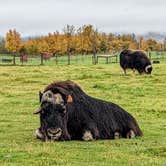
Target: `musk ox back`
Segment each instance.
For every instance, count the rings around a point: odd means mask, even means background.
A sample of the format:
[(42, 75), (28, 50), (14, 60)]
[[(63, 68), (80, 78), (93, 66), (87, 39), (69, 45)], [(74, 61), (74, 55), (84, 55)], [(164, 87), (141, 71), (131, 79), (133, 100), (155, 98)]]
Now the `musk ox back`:
[(152, 65), (149, 59), (144, 51), (136, 50), (132, 50), (126, 49), (128, 50), (123, 50), (120, 54), (120, 65), (124, 71), (125, 75), (126, 73), (126, 69), (129, 69), (127, 68), (134, 70), (132, 71), (136, 70), (140, 73), (139, 74), (145, 73), (147, 74), (151, 74), (152, 70)]
[[(40, 109), (36, 113), (40, 113), (40, 121), (41, 125), (39, 129), (36, 130), (37, 137), (43, 140), (50, 140), (48, 139), (57, 140), (85, 140), (104, 139), (127, 138), (131, 138), (137, 136), (142, 136), (142, 133), (134, 117), (119, 106), (113, 103), (94, 98), (86, 94), (78, 85), (71, 81), (64, 81), (60, 82), (56, 82), (51, 84), (46, 87), (43, 94), (40, 93), (40, 97), (41, 103)], [(58, 98), (64, 101), (60, 104), (54, 97), (58, 95), (62, 96)]]

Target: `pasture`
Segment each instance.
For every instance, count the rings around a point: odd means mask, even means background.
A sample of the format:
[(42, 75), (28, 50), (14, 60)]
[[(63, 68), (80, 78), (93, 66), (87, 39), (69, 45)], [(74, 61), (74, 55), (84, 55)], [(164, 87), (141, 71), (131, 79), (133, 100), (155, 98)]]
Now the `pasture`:
[[(70, 65), (70, 66), (65, 65), (23, 66), (11, 66), (13, 65), (0, 66), (0, 165), (56, 165), (81, 165), (86, 166), (124, 165), (165, 165), (166, 161), (166, 74), (166, 62), (161, 60), (161, 64), (153, 64), (153, 71), (151, 76), (134, 74), (128, 70), (128, 75), (124, 76), (119, 64), (99, 64), (95, 65), (87, 64)], [(145, 136), (132, 139), (108, 140), (100, 140), (89, 142), (78, 141), (60, 142), (49, 142), (45, 143), (41, 142), (35, 138), (34, 133), (35, 129), (39, 127), (39, 116), (33, 115), (33, 111), (39, 107), (38, 91), (44, 89), (50, 82), (61, 80), (66, 80), (69, 79), (79, 84), (86, 93), (92, 96), (116, 103), (132, 114), (137, 120)]]

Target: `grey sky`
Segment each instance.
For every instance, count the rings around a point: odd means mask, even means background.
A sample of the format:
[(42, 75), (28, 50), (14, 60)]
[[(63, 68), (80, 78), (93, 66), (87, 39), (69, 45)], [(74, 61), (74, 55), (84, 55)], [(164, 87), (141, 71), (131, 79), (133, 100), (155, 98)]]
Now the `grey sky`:
[(132, 33), (132, 32), (140, 34), (151, 31), (161, 33), (166, 32), (166, 0), (0, 0), (0, 35), (4, 36), (9, 29), (14, 28), (21, 33), (22, 36), (35, 35), (43, 35), (49, 32), (53, 32), (57, 30), (61, 30), (65, 25), (70, 24), (74, 25), (77, 27), (81, 26), (85, 24), (91, 24), (98, 28), (100, 32), (101, 31), (110, 32), (115, 32), (119, 33), (121, 32)]

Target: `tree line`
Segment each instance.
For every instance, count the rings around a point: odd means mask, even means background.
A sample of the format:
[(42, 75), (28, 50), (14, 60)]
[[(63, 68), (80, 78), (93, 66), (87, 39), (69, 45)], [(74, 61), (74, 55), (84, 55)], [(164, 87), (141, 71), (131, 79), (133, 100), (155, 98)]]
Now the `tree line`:
[(57, 31), (53, 33), (48, 33), (48, 35), (33, 38), (29, 38), (26, 42), (22, 40), (19, 32), (14, 29), (10, 29), (7, 33), (5, 39), (1, 39), (0, 44), (0, 52), (7, 52), (15, 54), (27, 54), (36, 56), (44, 52), (48, 52), (54, 55), (58, 56), (66, 54), (68, 55), (87, 54), (105, 53), (114, 51), (118, 51), (129, 48), (132, 49), (139, 49), (147, 51), (157, 51), (166, 50), (166, 39), (162, 43), (157, 41), (153, 39), (146, 39), (142, 36), (137, 38), (135, 34), (124, 34), (118, 35), (111, 33), (100, 32), (95, 28), (91, 25), (85, 25), (76, 29), (73, 25), (67, 25), (61, 32)]

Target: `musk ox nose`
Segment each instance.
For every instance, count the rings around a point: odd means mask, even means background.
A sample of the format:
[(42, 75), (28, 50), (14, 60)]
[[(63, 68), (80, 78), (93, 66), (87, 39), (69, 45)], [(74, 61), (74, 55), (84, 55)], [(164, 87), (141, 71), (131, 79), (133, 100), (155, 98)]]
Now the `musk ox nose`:
[(47, 131), (48, 136), (52, 139), (50, 140), (54, 140), (52, 141), (57, 140), (61, 137), (62, 133), (62, 129), (60, 128), (48, 128)]

